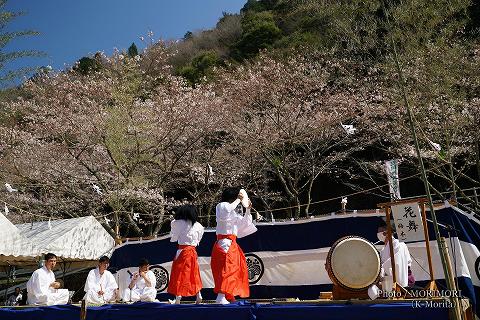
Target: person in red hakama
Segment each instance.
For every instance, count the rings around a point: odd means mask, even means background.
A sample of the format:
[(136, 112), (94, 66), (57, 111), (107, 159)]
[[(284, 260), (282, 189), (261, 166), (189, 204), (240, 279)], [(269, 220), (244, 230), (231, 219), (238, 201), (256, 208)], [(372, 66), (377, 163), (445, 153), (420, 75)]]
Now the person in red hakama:
[(204, 233), (204, 227), (197, 221), (198, 215), (196, 207), (192, 205), (183, 205), (177, 209), (174, 220), (171, 223), (171, 242), (178, 242), (178, 249), (172, 265), (171, 275), (167, 291), (175, 296), (176, 300), (168, 300), (172, 303), (179, 304), (183, 296), (196, 296), (196, 302), (199, 303), (203, 300), (201, 294), (202, 284), (197, 257), (196, 247), (199, 243)]
[(227, 304), (235, 300), (235, 296), (239, 296), (245, 298), (249, 296), (249, 290), (248, 271), (245, 256), (242, 250), (236, 240), (256, 232), (257, 228), (254, 226), (252, 216), (250, 212), (252, 202), (248, 201), (245, 214), (243, 215), (241, 205), (238, 209), (237, 207), (245, 196), (244, 191), (241, 193), (239, 188), (226, 188), (222, 194), (222, 200), (216, 207), (216, 228), (217, 240), (212, 250), (211, 265), (215, 285), (214, 290), (217, 295), (216, 303)]

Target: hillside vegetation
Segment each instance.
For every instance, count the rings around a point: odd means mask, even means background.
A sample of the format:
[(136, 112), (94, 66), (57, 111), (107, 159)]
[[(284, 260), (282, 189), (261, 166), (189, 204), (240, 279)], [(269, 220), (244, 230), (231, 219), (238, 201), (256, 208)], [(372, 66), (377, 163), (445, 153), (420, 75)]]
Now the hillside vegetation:
[(56, 73), (44, 69), (18, 88), (3, 91), (0, 112), (0, 177), (20, 191), (1, 194), (17, 221), (53, 217), (98, 216), (111, 233), (120, 236), (154, 235), (166, 230), (174, 207), (186, 201), (198, 205), (203, 225), (214, 225), (214, 209), (223, 187), (240, 184), (249, 191), (255, 207), (263, 217), (287, 218), (323, 214), (339, 208), (341, 195), (357, 193), (349, 197), (348, 207), (358, 209), (371, 207), (390, 198), (383, 167), (384, 160), (399, 159), (402, 196), (412, 196), (424, 193), (417, 169), (418, 164), (405, 112), (403, 92), (413, 109), (422, 153), (436, 199), (457, 196), (464, 205), (479, 210), (470, 188), (480, 187), (480, 82), (479, 7), (475, 2), (464, 0), (351, 1), (285, 0), (256, 1), (248, 0), (240, 14), (224, 14), (213, 30), (186, 33), (182, 41), (171, 43), (164, 41), (154, 42), (141, 52), (134, 46), (108, 57), (101, 54), (83, 58), (71, 69)]

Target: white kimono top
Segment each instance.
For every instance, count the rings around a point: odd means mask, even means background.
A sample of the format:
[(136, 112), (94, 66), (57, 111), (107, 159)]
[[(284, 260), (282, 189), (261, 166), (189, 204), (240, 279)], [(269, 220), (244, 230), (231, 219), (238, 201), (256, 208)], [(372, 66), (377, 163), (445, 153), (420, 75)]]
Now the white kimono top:
[(247, 207), (245, 215), (242, 216), (235, 211), (236, 208), (240, 202), (240, 199), (236, 199), (233, 203), (223, 202), (219, 203), (216, 207), (216, 220), (217, 224), (216, 229), (216, 234), (229, 235), (234, 235), (240, 238), (247, 236), (257, 231), (257, 229), (253, 223), (252, 215)]
[(204, 227), (200, 223), (196, 222), (192, 225), (190, 221), (182, 220), (173, 220), (171, 223), (171, 228), (170, 235), (171, 237), (170, 242), (178, 242), (179, 245), (186, 245), (197, 246), (202, 238), (204, 233)]
[[(139, 277), (139, 278), (136, 282), (134, 288), (131, 290), (139, 290), (141, 291), (146, 288), (146, 285), (145, 280), (143, 277)], [(151, 284), (151, 287), (154, 288), (156, 287), (156, 278), (154, 274), (151, 270), (148, 270), (146, 275), (149, 280)]]
[[(50, 271), (44, 266), (33, 273), (31, 277), (27, 283), (28, 301), (29, 304), (43, 304), (52, 305), (56, 304), (65, 303), (68, 301), (68, 290), (64, 289), (55, 289), (49, 286), (56, 281), (55, 276), (53, 271)], [(64, 299), (66, 294), (66, 300)]]
[[(246, 210), (245, 215), (237, 214), (236, 209), (240, 203), (240, 199), (236, 199), (233, 203), (226, 202), (222, 202), (216, 205), (216, 234), (227, 235), (234, 235), (240, 238), (247, 236), (257, 231), (257, 229), (253, 223), (252, 216), (248, 207)], [(224, 252), (228, 252), (232, 242), (230, 239), (219, 239), (217, 242)]]
[(84, 290), (87, 294), (90, 290), (94, 293), (98, 293), (99, 291), (103, 291), (106, 297), (111, 298), (114, 292), (114, 290), (118, 288), (118, 286), (114, 277), (109, 270), (105, 270), (101, 276), (98, 267), (97, 268), (90, 270), (89, 274), (88, 274)]
[[(411, 266), (412, 261), (407, 245), (397, 239), (393, 238), (393, 242), (392, 242), (395, 255), (395, 261), (396, 277), (397, 283), (403, 287), (408, 287), (408, 267)], [(380, 252), (382, 267), (384, 271), (387, 275), (391, 275), (389, 271), (391, 267), (390, 254), (390, 248), (388, 242)]]
[(154, 273), (150, 270), (146, 272), (146, 276), (149, 280), (151, 284), (151, 287), (147, 287), (145, 281), (144, 277), (139, 277), (136, 282), (134, 286), (131, 290), (127, 287), (124, 291), (121, 298), (125, 301), (154, 301), (157, 293), (156, 286), (156, 278)]

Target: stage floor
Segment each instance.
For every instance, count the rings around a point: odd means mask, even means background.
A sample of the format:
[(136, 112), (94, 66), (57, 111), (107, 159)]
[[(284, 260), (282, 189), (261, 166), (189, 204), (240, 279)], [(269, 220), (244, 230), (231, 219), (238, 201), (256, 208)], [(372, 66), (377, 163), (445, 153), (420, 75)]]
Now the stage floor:
[[(280, 320), (284, 319), (293, 320), (321, 319), (336, 320), (369, 320), (376, 319), (405, 320), (430, 319), (441, 320), (449, 318), (449, 308), (438, 300), (436, 304), (416, 304), (413, 300), (393, 301), (389, 300), (377, 301), (325, 301), (266, 303), (256, 303), (241, 301), (229, 305), (205, 304), (188, 304), (172, 305), (164, 303), (151, 303), (113, 304), (88, 307), (86, 320), (128, 320), (132, 319), (155, 320), (181, 320), (185, 319), (192, 320), (214, 319), (237, 320)], [(80, 305), (62, 305), (61, 306), (39, 307), (0, 307), (0, 320), (80, 320)]]

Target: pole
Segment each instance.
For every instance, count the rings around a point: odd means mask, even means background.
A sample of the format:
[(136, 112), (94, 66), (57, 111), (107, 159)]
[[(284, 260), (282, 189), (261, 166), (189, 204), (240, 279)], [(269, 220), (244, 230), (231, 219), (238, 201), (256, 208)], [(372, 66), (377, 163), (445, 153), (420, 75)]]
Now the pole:
[(427, 221), (426, 220), (426, 215), (425, 204), (422, 200), (421, 205), (421, 207), (422, 219), (424, 227), (424, 232), (425, 240), (427, 255), (428, 262), (430, 274), (430, 279), (429, 290), (434, 290), (434, 272), (432, 262), (430, 247), (428, 229)]
[[(453, 309), (452, 313), (454, 313), (455, 317), (458, 319), (463, 319), (462, 315), (463, 313), (460, 309), (460, 303), (459, 298), (452, 295), (451, 300), (455, 307)], [(450, 277), (449, 277), (451, 282), (452, 281), (450, 284), (451, 287), (455, 287), (455, 283), (453, 281), (453, 272), (452, 270), (450, 257), (448, 255), (446, 256), (447, 262), (447, 267)], [(448, 250), (445, 239), (444, 237), (441, 237), (439, 243), (440, 241), (447, 250)]]
[[(455, 289), (451, 287), (452, 280), (448, 271), (447, 262), (447, 253), (443, 244), (440, 240), (441, 236), (433, 204), (432, 198), (424, 164), (421, 154), (415, 127), (415, 121), (411, 107), (408, 101), (405, 86), (405, 82), (399, 60), (395, 42), (391, 34), (391, 40), (394, 57), (395, 66), (398, 73), (402, 99), (406, 109), (409, 121), (410, 130), (414, 141), (416, 153), (418, 158), (421, 175), (426, 193), (433, 223), (434, 228), (443, 269), (448, 289), (453, 291)], [(388, 24), (390, 23), (387, 11), (383, 1), (383, 8)], [(454, 318), (458, 320), (456, 311)], [(457, 309), (459, 306), (455, 306)]]
[(7, 272), (6, 273), (7, 277), (7, 281), (6, 286), (4, 298), (5, 302), (7, 301), (8, 291), (10, 283), (10, 279), (11, 269), (12, 268), (10, 264), (9, 264), (7, 269), (6, 267)]
[(393, 239), (392, 232), (391, 222), (390, 215), (390, 207), (385, 207), (386, 214), (387, 232), (387, 236), (390, 253), (390, 257), (392, 273), (392, 278), (393, 284), (395, 287), (392, 289), (396, 290), (396, 275), (395, 257), (395, 253), (393, 249), (393, 244), (392, 237)]

